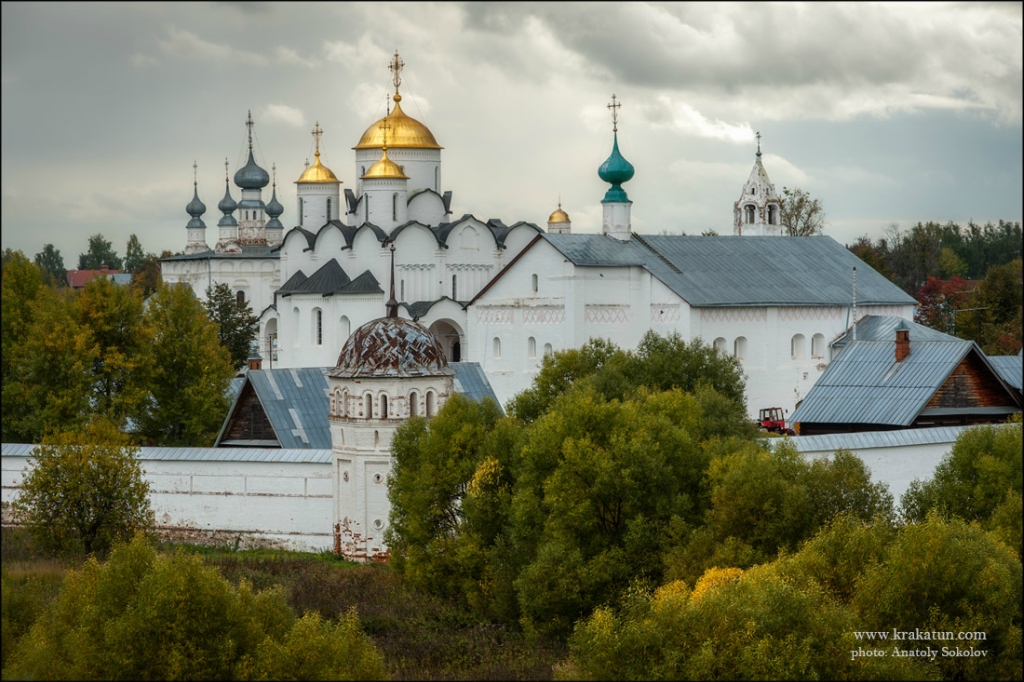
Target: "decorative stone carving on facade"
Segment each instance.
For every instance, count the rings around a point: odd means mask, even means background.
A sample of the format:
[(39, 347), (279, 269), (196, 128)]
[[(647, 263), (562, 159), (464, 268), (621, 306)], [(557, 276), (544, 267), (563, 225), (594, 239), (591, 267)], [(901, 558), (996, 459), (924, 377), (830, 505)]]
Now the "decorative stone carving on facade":
[(486, 324), (514, 324), (514, 308), (485, 308), (481, 307), (477, 309), (477, 321)]
[(825, 306), (817, 307), (787, 307), (779, 308), (778, 315), (778, 319), (783, 322), (802, 321), (821, 321), (841, 319), (846, 313), (847, 309), (833, 306), (829, 307)]
[(755, 308), (715, 309), (704, 308), (700, 310), (700, 317), (701, 323), (762, 323), (767, 321), (767, 309), (762, 307)]
[(585, 309), (585, 320), (587, 323), (600, 324), (628, 324), (630, 321), (630, 309), (625, 306), (613, 306), (587, 305)]
[(563, 324), (565, 320), (565, 311), (564, 307), (538, 307), (536, 308), (527, 308), (523, 310), (523, 324)]
[(681, 306), (677, 304), (669, 304), (661, 305), (655, 304), (650, 306), (650, 321), (653, 323), (676, 323), (680, 321), (682, 317), (681, 310)]

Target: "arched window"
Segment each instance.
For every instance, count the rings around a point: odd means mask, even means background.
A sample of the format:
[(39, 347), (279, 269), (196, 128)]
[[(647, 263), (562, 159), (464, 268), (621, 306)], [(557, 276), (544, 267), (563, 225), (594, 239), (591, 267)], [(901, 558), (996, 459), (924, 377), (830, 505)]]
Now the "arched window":
[(312, 334), (315, 346), (323, 346), (323, 340), (322, 309), (316, 308), (313, 311), (313, 327)]
[(397, 222), (397, 206), (398, 196), (395, 192), (392, 197), (392, 220)]
[(538, 292), (538, 287), (539, 283), (537, 274), (533, 274), (532, 277), (532, 290), (534, 293)]
[(419, 416), (418, 395), (415, 391), (410, 393), (409, 400), (410, 416), (415, 417)]
[(776, 205), (772, 204), (768, 206), (768, 223), (773, 225), (778, 224), (778, 210)]
[(727, 354), (727, 344), (726, 339), (722, 337), (719, 337), (714, 340), (713, 345), (716, 351), (724, 355)]
[(549, 356), (553, 354), (553, 349), (551, 344), (547, 342), (544, 346), (544, 354), (545, 356)]
[(493, 357), (496, 359), (500, 359), (501, 355), (501, 340), (497, 337), (493, 337)]
[(805, 337), (801, 334), (795, 334), (791, 340), (791, 353), (792, 359), (797, 360), (804, 359), (805, 355)]
[(748, 225), (754, 223), (755, 219), (755, 206), (751, 204), (745, 205), (745, 214), (746, 218), (745, 221)]
[(367, 419), (371, 419), (373, 416), (373, 402), (371, 394), (367, 393), (364, 397), (364, 417)]
[(813, 335), (812, 340), (812, 358), (824, 358), (825, 354), (825, 339), (823, 335), (819, 333)]
[(350, 333), (350, 321), (348, 317), (343, 315), (339, 321), (339, 332), (340, 338), (338, 339), (339, 343), (343, 343), (349, 337)]
[(400, 299), (405, 302), (405, 283), (404, 279), (400, 281)]
[(349, 396), (346, 388), (342, 393), (341, 398), (341, 403), (339, 411), (340, 416), (347, 416), (348, 404)]
[(245, 302), (245, 294), (243, 290), (238, 290), (236, 293), (236, 301), (238, 306), (244, 306)]
[(298, 204), (299, 224), (300, 228), (303, 224), (303, 213), (304, 215), (303, 206), (303, 198), (299, 197), (298, 200)]
[(381, 411), (380, 418), (384, 419), (388, 418), (389, 414), (388, 407), (388, 399), (387, 395), (381, 395)]
[(379, 448), (379, 431), (375, 429), (374, 434), (374, 448), (377, 449)]
[(741, 336), (736, 339), (734, 343), (734, 356), (740, 360), (747, 360), (747, 339)]
[(435, 166), (434, 171), (434, 183), (435, 187), (434, 188), (435, 192), (439, 192), (439, 168)]
[(452, 291), (451, 298), (457, 300), (457, 277), (454, 273), (452, 276)]
[(532, 336), (528, 338), (528, 358), (532, 359), (536, 359), (536, 339)]
[(751, 195), (755, 195), (756, 193), (756, 189), (755, 187), (751, 187), (750, 192)]
[(331, 221), (331, 213), (332, 205), (331, 198), (327, 198), (326, 203), (326, 217), (327, 221)]
[(426, 417), (430, 418), (434, 416), (434, 391), (427, 391), (426, 396)]

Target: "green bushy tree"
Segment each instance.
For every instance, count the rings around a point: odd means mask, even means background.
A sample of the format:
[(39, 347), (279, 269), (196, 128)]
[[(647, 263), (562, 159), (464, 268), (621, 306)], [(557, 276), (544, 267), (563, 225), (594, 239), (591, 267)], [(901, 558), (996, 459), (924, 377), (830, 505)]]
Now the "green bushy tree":
[(135, 531), (149, 527), (152, 517), (148, 497), (149, 488), (137, 459), (137, 448), (130, 445), (128, 438), (104, 420), (96, 420), (83, 429), (59, 432), (45, 438), (32, 455), (30, 468), (14, 507), (35, 537), (44, 545), (60, 551), (106, 551), (115, 540), (129, 538)]
[(256, 338), (258, 327), (258, 318), (254, 315), (248, 302), (240, 304), (228, 285), (223, 282), (208, 288), (206, 292), (207, 299), (204, 304), (209, 317), (217, 326), (217, 333), (221, 343), (229, 352), (232, 365), (237, 368), (244, 366), (251, 352), (252, 343)]
[(66, 286), (66, 276), (67, 272), (59, 249), (56, 249), (53, 244), (46, 244), (42, 252), (35, 255), (35, 263), (39, 268), (44, 277), (51, 286), (60, 287)]
[(9, 678), (174, 680), (179, 679), (384, 679), (386, 675), (380, 655), (359, 628), (353, 614), (332, 625), (311, 614), (297, 621), (279, 587), (256, 594), (244, 579), (236, 589), (213, 567), (205, 566), (198, 556), (180, 551), (171, 556), (159, 556), (143, 536), (137, 535), (129, 544), (116, 547), (105, 565), (90, 558), (81, 569), (70, 572), (58, 597), (19, 642), (4, 673)]
[(89, 237), (87, 251), (79, 255), (77, 270), (96, 270), (105, 265), (112, 270), (122, 270), (122, 261), (115, 251), (111, 242), (98, 233)]

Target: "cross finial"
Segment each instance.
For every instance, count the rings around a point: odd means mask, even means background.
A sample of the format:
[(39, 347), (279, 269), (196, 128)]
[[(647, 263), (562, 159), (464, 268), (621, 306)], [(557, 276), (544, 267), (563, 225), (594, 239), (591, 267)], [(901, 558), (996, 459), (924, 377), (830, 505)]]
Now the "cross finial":
[(395, 278), (394, 261), (395, 247), (393, 241), (390, 247), (391, 263), (390, 293), (390, 297), (386, 305), (388, 312), (387, 317), (392, 318), (398, 318), (398, 303), (395, 297)]
[(193, 167), (194, 171), (194, 187), (197, 187), (197, 163), (194, 159)]
[(225, 180), (227, 184), (228, 182), (229, 170), (229, 163), (227, 157), (225, 159)]
[(379, 126), (382, 132), (384, 142), (383, 147), (386, 151), (387, 145), (388, 132), (391, 127), (386, 117), (382, 119)]
[(249, 110), (246, 125), (248, 129), (248, 145), (250, 153), (252, 152), (252, 130), (253, 122), (251, 114), (251, 110)]
[(761, 136), (759, 130), (756, 134), (757, 144), (757, 155), (760, 156), (761, 154), (760, 142)]
[(617, 110), (621, 107), (621, 103), (617, 103), (615, 93), (612, 96), (612, 103), (606, 106), (611, 110), (613, 123), (613, 132), (617, 132)]
[(389, 69), (392, 74), (392, 78), (395, 89), (396, 96), (398, 96), (398, 89), (401, 82), (401, 72), (405, 65), (400, 57), (397, 48), (394, 55), (394, 56), (389, 65)]
[(312, 131), (315, 141), (316, 156), (319, 157), (319, 141), (323, 131), (320, 127), (318, 121), (317, 121), (313, 130)]
[(273, 182), (273, 186), (276, 190), (276, 162), (272, 164)]

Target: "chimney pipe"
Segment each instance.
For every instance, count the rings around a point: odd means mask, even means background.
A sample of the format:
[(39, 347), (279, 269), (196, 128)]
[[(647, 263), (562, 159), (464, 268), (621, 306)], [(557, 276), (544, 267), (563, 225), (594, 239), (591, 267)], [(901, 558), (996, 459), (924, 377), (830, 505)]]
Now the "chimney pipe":
[(897, 330), (896, 335), (895, 358), (896, 362), (902, 362), (910, 353), (910, 349), (909, 330)]

